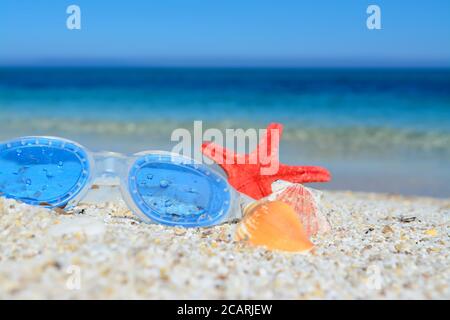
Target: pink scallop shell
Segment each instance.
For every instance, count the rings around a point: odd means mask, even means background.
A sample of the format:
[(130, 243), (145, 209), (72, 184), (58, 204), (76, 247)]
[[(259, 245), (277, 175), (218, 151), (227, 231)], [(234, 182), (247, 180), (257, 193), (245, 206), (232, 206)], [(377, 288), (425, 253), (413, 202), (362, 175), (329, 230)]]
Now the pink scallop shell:
[(307, 188), (300, 184), (295, 184), (289, 183), (286, 187), (274, 193), (269, 197), (273, 200), (279, 200), (291, 205), (299, 216), (308, 237), (322, 233), (328, 232), (331, 228), (326, 218), (321, 214), (317, 204), (317, 200), (313, 193)]

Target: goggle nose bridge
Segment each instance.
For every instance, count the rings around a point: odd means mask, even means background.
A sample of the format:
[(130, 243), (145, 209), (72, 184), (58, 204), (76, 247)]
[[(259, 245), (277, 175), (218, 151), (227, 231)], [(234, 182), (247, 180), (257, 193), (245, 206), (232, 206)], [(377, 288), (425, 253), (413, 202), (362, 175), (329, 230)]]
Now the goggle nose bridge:
[(113, 180), (117, 180), (117, 184), (122, 176), (123, 177), (126, 172), (128, 163), (128, 157), (122, 154), (113, 152), (101, 152), (94, 154), (94, 161), (95, 165), (94, 170), (94, 178), (101, 181), (113, 179)]

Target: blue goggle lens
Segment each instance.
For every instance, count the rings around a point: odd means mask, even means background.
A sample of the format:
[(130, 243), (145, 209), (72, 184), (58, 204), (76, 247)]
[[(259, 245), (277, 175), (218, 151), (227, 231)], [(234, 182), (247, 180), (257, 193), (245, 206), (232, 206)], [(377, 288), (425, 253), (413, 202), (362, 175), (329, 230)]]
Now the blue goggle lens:
[(0, 145), (0, 192), (3, 196), (16, 199), (29, 204), (51, 207), (58, 206), (63, 206), (80, 192), (87, 182), (89, 174), (89, 165), (86, 152), (74, 144), (61, 140), (41, 137), (39, 138), (25, 138)]
[(207, 166), (195, 163), (180, 156), (155, 154), (146, 156), (137, 160), (130, 171), (129, 180), (130, 192), (134, 202), (145, 215), (157, 222), (168, 225), (174, 225), (190, 227), (215, 225), (220, 222), (228, 213), (230, 206), (231, 193), (227, 182), (223, 177), (212, 171)]

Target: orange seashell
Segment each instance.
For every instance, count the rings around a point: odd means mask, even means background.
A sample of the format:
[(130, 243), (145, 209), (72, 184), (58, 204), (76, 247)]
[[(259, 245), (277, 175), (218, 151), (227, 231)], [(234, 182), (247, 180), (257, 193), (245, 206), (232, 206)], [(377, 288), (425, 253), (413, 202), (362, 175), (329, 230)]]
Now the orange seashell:
[(291, 206), (281, 201), (265, 201), (255, 203), (249, 206), (245, 211), (245, 216), (237, 227), (236, 240), (243, 240), (253, 245), (263, 246), (267, 249), (272, 250), (278, 250), (292, 252), (307, 252), (315, 246), (310, 241), (297, 214)]
[(320, 214), (317, 205), (317, 201), (310, 190), (300, 184), (285, 183), (283, 189), (272, 194), (269, 198), (271, 200), (277, 200), (282, 201), (292, 206), (294, 210), (298, 215), (305, 229), (308, 238), (319, 233), (323, 233), (328, 232), (331, 228), (325, 217)]

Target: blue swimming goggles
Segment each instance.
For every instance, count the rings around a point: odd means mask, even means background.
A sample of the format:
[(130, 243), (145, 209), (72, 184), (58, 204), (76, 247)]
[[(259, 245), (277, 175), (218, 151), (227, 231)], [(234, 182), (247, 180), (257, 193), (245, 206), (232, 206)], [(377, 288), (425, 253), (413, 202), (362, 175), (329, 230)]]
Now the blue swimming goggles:
[(133, 213), (148, 223), (159, 223), (172, 226), (201, 227), (216, 225), (240, 217), (240, 211), (237, 194), (224, 177), (210, 167), (180, 155), (167, 152), (155, 151), (142, 152), (128, 156), (111, 152), (93, 153), (75, 142), (55, 137), (36, 137), (17, 138), (0, 144), (0, 195), (27, 203), (51, 208), (56, 207), (73, 207), (83, 198), (94, 183), (106, 176), (118, 178), (123, 198)]

